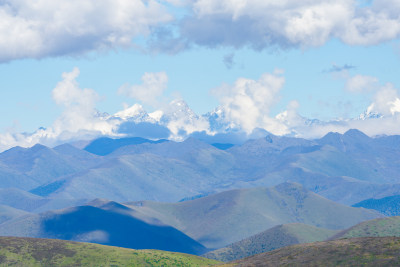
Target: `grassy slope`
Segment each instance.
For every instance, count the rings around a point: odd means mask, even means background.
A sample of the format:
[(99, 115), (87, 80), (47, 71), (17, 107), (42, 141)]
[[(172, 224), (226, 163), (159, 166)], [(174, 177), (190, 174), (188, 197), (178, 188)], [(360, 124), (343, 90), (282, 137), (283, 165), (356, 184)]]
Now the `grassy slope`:
[(376, 218), (381, 216), (378, 212), (361, 209), (356, 209), (335, 203), (306, 190), (298, 184), (285, 183), (271, 188), (255, 188), (229, 191), (189, 201), (178, 203), (163, 203), (149, 202), (131, 203), (130, 206), (138, 212), (137, 217), (141, 214), (158, 219), (164, 223), (173, 226), (209, 248), (220, 248), (248, 237), (280, 224), (299, 222), (324, 228), (333, 229), (344, 229), (363, 221)]
[(20, 266), (204, 266), (219, 263), (215, 261), (187, 254), (169, 252), (152, 250), (135, 250), (85, 243), (46, 239), (23, 238), (9, 237), (0, 237), (0, 265), (3, 266), (15, 265)]
[(225, 261), (225, 262), (239, 259), (291, 245), (302, 243), (306, 243), (325, 240), (338, 232), (334, 230), (325, 229), (299, 223), (294, 223), (292, 224), (280, 225), (272, 228), (260, 233), (232, 244), (226, 247), (208, 253), (204, 255), (205, 257), (218, 260)]
[(400, 237), (400, 216), (390, 217), (371, 220), (363, 222), (341, 232), (331, 238), (332, 239), (344, 238), (361, 237), (368, 237), (366, 236), (376, 237), (395, 236)]
[(400, 266), (400, 238), (396, 237), (366, 237), (364, 238), (343, 239), (331, 241), (310, 243), (291, 246), (260, 254), (244, 259), (226, 264), (225, 266), (317, 266)]

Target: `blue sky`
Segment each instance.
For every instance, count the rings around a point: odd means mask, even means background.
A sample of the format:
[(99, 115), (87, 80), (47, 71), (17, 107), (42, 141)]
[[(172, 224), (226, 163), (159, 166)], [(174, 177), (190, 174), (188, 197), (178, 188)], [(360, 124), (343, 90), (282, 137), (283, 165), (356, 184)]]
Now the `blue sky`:
[[(262, 128), (276, 134), (294, 134), (302, 137), (305, 131), (298, 118), (317, 119), (328, 123), (333, 120), (347, 121), (357, 117), (369, 108), (370, 113), (379, 113), (386, 120), (381, 132), (371, 131), (369, 135), (399, 133), (396, 125), (399, 106), (397, 94), (400, 87), (400, 2), (395, 0), (355, 1), (312, 0), (301, 2), (290, 0), (281, 2), (254, 0), (232, 1), (191, 0), (149, 1), (85, 1), (42, 0), (32, 1), (6, 1), (0, 3), (0, 76), (0, 111), (3, 115), (0, 121), (1, 142), (4, 147), (19, 144), (27, 146), (42, 139), (27, 141), (15, 136), (23, 132), (35, 132), (38, 127), (53, 128), (51, 138), (56, 139), (64, 129), (57, 131), (55, 124), (64, 116), (74, 120), (68, 109), (77, 105), (86, 106), (112, 115), (138, 103), (149, 113), (158, 110), (166, 111), (168, 103), (175, 99), (183, 99), (198, 116), (220, 107), (224, 110), (226, 119), (248, 133), (254, 128)], [(85, 88), (92, 89), (96, 97), (88, 98), (89, 104), (73, 98), (65, 102), (55, 97), (54, 92), (63, 79), (62, 74), (72, 72), (76, 67), (80, 73), (74, 78), (78, 84), (72, 89), (66, 88), (61, 97), (76, 89), (76, 94), (82, 93)], [(187, 134), (194, 130), (205, 131), (202, 122), (196, 126), (180, 126)], [(294, 115), (278, 122), (275, 116), (290, 109)], [(155, 82), (153, 90), (141, 78), (146, 72)], [(246, 78), (249, 92), (234, 84), (241, 78)], [(98, 132), (99, 128), (84, 127), (69, 130), (79, 135), (81, 130)], [(314, 137), (336, 127), (324, 124), (325, 129), (316, 131)], [(378, 122), (374, 120), (371, 124), (360, 126), (363, 131), (374, 128)], [(339, 127), (336, 131), (343, 131), (357, 123)], [(264, 74), (273, 75), (265, 82), (261, 81)], [(88, 116), (83, 124), (92, 124)], [(252, 123), (246, 126), (240, 125), (247, 122), (248, 117)], [(164, 76), (166, 80), (162, 82), (156, 79)], [(126, 91), (119, 89), (125, 84)], [(161, 76), (150, 76), (161, 72)]]

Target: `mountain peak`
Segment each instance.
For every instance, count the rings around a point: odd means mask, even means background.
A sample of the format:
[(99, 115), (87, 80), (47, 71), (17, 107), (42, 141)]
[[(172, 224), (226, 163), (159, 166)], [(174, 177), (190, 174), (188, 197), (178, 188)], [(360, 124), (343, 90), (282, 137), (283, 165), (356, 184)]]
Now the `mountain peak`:
[(342, 135), (346, 137), (357, 138), (357, 139), (364, 138), (362, 139), (368, 138), (369, 140), (369, 137), (361, 131), (357, 129), (351, 129), (349, 130)]

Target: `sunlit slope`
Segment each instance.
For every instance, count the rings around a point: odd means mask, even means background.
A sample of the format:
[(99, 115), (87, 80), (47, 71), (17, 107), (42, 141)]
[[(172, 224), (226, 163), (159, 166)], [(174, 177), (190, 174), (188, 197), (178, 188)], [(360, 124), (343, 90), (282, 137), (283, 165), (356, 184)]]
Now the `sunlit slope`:
[(57, 266), (208, 266), (219, 262), (192, 255), (153, 250), (136, 250), (100, 245), (96, 244), (82, 243), (58, 240), (27, 238), (5, 237), (0, 237), (0, 266)]
[(244, 259), (229, 263), (222, 266), (308, 266), (396, 266), (400, 266), (400, 238), (396, 237), (366, 237), (362, 238), (342, 239), (339, 240), (301, 244), (283, 248), (249, 257)]
[(395, 236), (400, 237), (400, 216), (390, 217), (375, 219), (362, 222), (350, 228), (343, 231), (332, 237), (332, 239), (346, 238), (361, 237), (376, 237)]
[(291, 224), (286, 224), (277, 226), (255, 235), (234, 243), (226, 247), (205, 254), (204, 257), (220, 260), (225, 262), (240, 259), (261, 253), (287, 246), (302, 243), (307, 243), (325, 240), (335, 234), (338, 231), (321, 228), (299, 223), (295, 223)]

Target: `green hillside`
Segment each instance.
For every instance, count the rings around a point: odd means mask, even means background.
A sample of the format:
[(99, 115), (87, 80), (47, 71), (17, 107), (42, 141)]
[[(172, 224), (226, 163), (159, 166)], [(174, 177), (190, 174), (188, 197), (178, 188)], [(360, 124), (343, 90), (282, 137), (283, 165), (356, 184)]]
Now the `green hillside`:
[(220, 260), (226, 262), (243, 258), (291, 245), (325, 240), (335, 234), (338, 231), (321, 228), (299, 223), (294, 223), (292, 224), (280, 225), (250, 237), (234, 243), (224, 248), (223, 248), (210, 252), (202, 256), (212, 259)]
[(335, 235), (332, 239), (346, 238), (361, 237), (376, 237), (395, 236), (400, 237), (400, 216), (395, 216), (397, 217), (392, 217), (382, 218), (366, 221), (358, 224)]
[(400, 238), (396, 237), (365, 237), (363, 238), (341, 239), (339, 240), (301, 244), (283, 248), (276, 250), (256, 255), (240, 260), (223, 265), (224, 266), (308, 266), (377, 266), (400, 266)]
[(55, 266), (205, 266), (218, 263), (219, 262), (187, 254), (169, 252), (153, 250), (136, 250), (93, 244), (47, 239), (24, 238), (10, 237), (0, 237), (0, 266)]
[(295, 223), (302, 223), (319, 227), (337, 230), (345, 229), (363, 221), (372, 219), (382, 216), (379, 212), (358, 208), (353, 208), (333, 202), (307, 190), (297, 183), (284, 183), (277, 186), (269, 188), (262, 187), (236, 190), (232, 190), (189, 201), (178, 203), (166, 203), (145, 201), (129, 203), (129, 207), (138, 212), (134, 216), (146, 218), (154, 218), (181, 231), (202, 244), (206, 247), (218, 249), (253, 235), (280, 224)]

